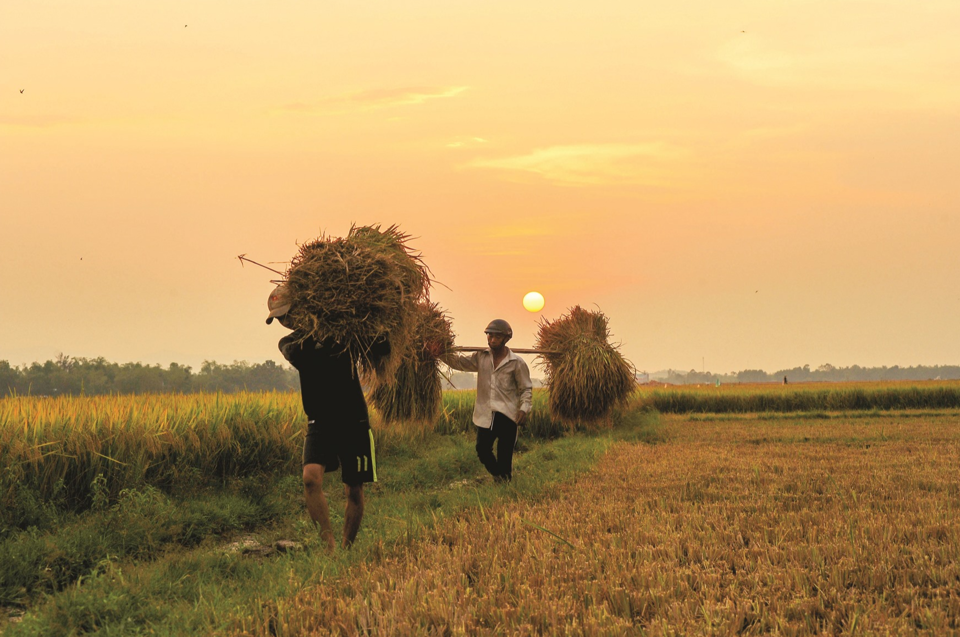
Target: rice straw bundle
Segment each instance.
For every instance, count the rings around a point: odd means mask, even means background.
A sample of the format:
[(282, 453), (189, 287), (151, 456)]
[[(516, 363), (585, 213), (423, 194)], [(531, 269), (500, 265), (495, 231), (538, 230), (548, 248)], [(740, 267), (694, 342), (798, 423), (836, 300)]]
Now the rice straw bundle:
[(550, 392), (548, 405), (552, 417), (568, 424), (595, 422), (608, 416), (611, 410), (625, 401), (637, 384), (632, 365), (622, 357), (615, 346), (609, 343), (608, 318), (599, 311), (591, 312), (576, 305), (569, 313), (553, 321), (541, 320), (535, 348), (553, 353), (540, 354)]
[(399, 230), (398, 226), (394, 225), (382, 231), (376, 226), (353, 226), (348, 234), (348, 240), (367, 247), (388, 258), (399, 273), (402, 293), (413, 303), (428, 298), (431, 281), (429, 271), (418, 253), (413, 253), (407, 244), (410, 237)]
[(384, 421), (389, 423), (407, 421), (432, 422), (438, 416), (442, 402), (442, 386), (438, 355), (453, 347), (454, 337), (450, 320), (436, 303), (422, 302), (416, 305), (415, 319), (411, 333), (414, 345), (400, 363), (395, 375), (395, 383), (378, 382), (370, 393), (370, 399), (379, 412)]
[[(421, 260), (407, 245), (408, 237), (394, 225), (382, 231), (379, 226), (353, 227), (345, 238), (321, 237), (303, 245), (291, 262), (285, 277), (292, 304), (290, 315), (292, 327), (321, 342), (333, 342), (342, 346), (365, 373), (376, 373), (390, 378), (408, 352), (417, 304), (426, 299), (431, 281), (428, 270)], [(382, 342), (390, 342), (390, 355), (375, 361), (370, 350)]]

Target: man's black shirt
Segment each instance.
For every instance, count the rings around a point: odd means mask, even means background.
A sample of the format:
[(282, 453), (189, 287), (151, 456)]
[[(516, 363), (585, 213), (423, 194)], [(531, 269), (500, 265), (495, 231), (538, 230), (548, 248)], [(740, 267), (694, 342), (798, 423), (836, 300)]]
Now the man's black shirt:
[(294, 332), (280, 340), (279, 347), (284, 356), (299, 372), (303, 407), (309, 420), (329, 421), (333, 424), (350, 423), (368, 419), (366, 403), (356, 367), (343, 349), (335, 344), (321, 343), (310, 337), (300, 341), (301, 334)]

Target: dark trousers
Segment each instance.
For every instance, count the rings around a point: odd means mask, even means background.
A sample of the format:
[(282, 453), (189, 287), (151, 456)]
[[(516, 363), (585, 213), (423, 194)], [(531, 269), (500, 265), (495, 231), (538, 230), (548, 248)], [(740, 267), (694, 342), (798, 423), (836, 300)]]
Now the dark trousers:
[[(499, 480), (511, 481), (512, 477), (512, 458), (518, 435), (518, 425), (502, 413), (495, 412), (491, 429), (477, 428), (476, 452), (480, 460), (489, 472)], [(493, 455), (493, 448), (495, 441), (497, 445), (497, 455)]]

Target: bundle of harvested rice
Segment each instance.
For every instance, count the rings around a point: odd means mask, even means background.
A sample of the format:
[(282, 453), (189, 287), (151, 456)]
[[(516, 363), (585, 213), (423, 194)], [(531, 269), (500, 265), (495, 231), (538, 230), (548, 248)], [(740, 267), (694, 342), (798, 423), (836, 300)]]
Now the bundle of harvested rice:
[(377, 226), (353, 226), (348, 234), (348, 240), (367, 247), (388, 258), (399, 273), (402, 291), (414, 304), (428, 298), (431, 281), (428, 269), (418, 253), (414, 253), (408, 245), (410, 236), (400, 232), (398, 226), (394, 225), (383, 231)]
[(541, 320), (535, 348), (549, 352), (540, 355), (549, 389), (548, 407), (553, 418), (571, 425), (595, 422), (608, 416), (611, 410), (625, 401), (636, 385), (634, 371), (631, 364), (622, 357), (615, 346), (609, 343), (608, 318), (599, 311), (593, 313), (575, 305), (569, 313), (553, 321)]
[[(391, 376), (408, 353), (417, 304), (426, 299), (431, 281), (428, 269), (407, 244), (409, 238), (394, 225), (382, 231), (379, 226), (354, 227), (345, 238), (321, 237), (303, 245), (291, 262), (285, 276), (291, 302), (290, 321), (294, 329), (321, 342), (334, 342), (343, 347), (364, 372), (378, 372), (382, 376)], [(390, 355), (375, 361), (371, 349), (385, 342), (390, 343)]]
[(407, 421), (432, 422), (438, 416), (442, 402), (442, 377), (437, 356), (453, 348), (454, 336), (450, 320), (436, 303), (422, 302), (416, 305), (415, 321), (411, 333), (413, 345), (400, 363), (393, 383), (377, 382), (369, 397), (386, 423)]

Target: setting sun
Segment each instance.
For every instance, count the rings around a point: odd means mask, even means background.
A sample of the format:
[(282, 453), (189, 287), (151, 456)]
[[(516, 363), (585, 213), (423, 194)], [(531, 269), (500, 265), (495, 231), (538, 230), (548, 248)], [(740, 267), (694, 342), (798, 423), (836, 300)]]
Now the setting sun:
[(539, 312), (544, 306), (544, 297), (538, 292), (533, 291), (526, 294), (523, 299), (523, 305), (525, 309), (531, 312)]

